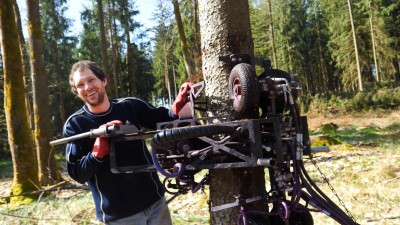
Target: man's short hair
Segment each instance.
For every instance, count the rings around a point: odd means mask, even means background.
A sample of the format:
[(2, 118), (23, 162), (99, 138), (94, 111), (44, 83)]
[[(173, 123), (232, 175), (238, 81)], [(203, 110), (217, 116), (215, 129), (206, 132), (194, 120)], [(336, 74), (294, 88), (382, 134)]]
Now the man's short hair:
[(77, 62), (72, 66), (71, 71), (69, 77), (69, 82), (71, 89), (71, 91), (75, 94), (77, 94), (77, 90), (74, 83), (73, 76), (74, 73), (79, 70), (79, 71), (83, 71), (87, 69), (90, 69), (96, 77), (103, 81), (107, 78), (107, 76), (99, 66), (95, 63), (91, 61), (87, 60), (82, 60)]

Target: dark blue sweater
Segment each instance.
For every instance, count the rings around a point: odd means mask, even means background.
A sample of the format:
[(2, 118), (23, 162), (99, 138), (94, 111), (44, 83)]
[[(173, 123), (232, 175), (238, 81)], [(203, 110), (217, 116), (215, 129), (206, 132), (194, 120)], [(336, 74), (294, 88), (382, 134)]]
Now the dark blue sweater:
[[(110, 163), (109, 156), (106, 156), (101, 160), (96, 159), (91, 153), (95, 139), (93, 138), (84, 138), (67, 144), (66, 149), (66, 155), (68, 174), (75, 180), (80, 183), (87, 183), (92, 193), (96, 208), (96, 215), (100, 221), (106, 222), (130, 216), (142, 211), (160, 199), (164, 194), (164, 190), (156, 172), (148, 173), (133, 173), (113, 174), (110, 170)], [(156, 123), (173, 120), (175, 117), (171, 111), (164, 107), (156, 108), (144, 101), (136, 98), (111, 99), (111, 105), (109, 111), (99, 114), (91, 113), (86, 106), (83, 107), (68, 118), (63, 130), (63, 135), (66, 137), (86, 132), (99, 127), (101, 125), (113, 120), (119, 120), (126, 124), (133, 124), (139, 129), (145, 128), (156, 129)], [(122, 164), (131, 165), (148, 165), (152, 163), (151, 157), (143, 140), (128, 141), (118, 147), (122, 149), (123, 157), (118, 158), (123, 160)]]

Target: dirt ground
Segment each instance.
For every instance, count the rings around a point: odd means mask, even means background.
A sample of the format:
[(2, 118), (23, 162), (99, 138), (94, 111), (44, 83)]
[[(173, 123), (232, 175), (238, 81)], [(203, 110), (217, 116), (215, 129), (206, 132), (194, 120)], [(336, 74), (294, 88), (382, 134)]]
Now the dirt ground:
[(315, 130), (319, 128), (324, 124), (329, 123), (333, 123), (343, 128), (348, 127), (352, 127), (352, 126), (360, 128), (371, 126), (382, 128), (386, 127), (394, 123), (400, 123), (400, 109), (395, 111), (379, 111), (369, 112), (355, 113), (344, 115), (335, 115), (331, 114), (323, 116), (319, 115), (316, 116), (311, 114), (307, 115), (308, 119), (308, 126), (310, 130)]

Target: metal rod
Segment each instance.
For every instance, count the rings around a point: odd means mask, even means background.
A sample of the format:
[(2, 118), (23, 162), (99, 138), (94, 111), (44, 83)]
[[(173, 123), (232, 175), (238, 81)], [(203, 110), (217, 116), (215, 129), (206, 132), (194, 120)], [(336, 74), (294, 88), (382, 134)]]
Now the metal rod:
[(68, 137), (67, 137), (52, 141), (50, 143), (51, 146), (63, 144), (80, 139), (90, 137), (90, 138), (101, 137), (108, 137), (114, 135), (116, 131), (118, 131), (120, 129), (120, 125), (115, 124), (115, 125), (101, 127), (96, 129), (93, 129), (87, 132)]

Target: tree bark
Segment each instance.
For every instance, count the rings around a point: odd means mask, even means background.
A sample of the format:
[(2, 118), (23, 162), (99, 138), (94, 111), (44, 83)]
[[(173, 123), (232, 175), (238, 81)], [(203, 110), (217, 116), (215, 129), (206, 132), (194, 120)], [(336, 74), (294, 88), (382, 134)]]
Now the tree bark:
[[(35, 160), (36, 156), (28, 121), (27, 108), (25, 102), (25, 95), (21, 94), (25, 91), (23, 80), (23, 74), (21, 54), (18, 39), (17, 29), (13, 7), (14, 0), (2, 0), (0, 3), (0, 25), (1, 33), (0, 38), (2, 54), (4, 81), (4, 104), (9, 143), (12, 156), (13, 168), (13, 180), (10, 195), (18, 195), (36, 190), (39, 185), (37, 161)], [(11, 202), (31, 202), (34, 196), (11, 197)]]
[(273, 60), (274, 68), (278, 68), (277, 55), (275, 41), (274, 23), (273, 17), (272, 8), (271, 0), (268, 0), (267, 4), (268, 8), (268, 15), (270, 20), (271, 32), (270, 37), (271, 35), (272, 48)]
[(198, 77), (202, 79), (202, 75), (201, 66), (202, 62), (201, 53), (201, 48), (200, 31), (199, 27), (198, 4), (198, 0), (194, 0), (194, 17), (193, 19), (195, 28), (194, 29), (195, 34), (194, 37), (194, 50), (193, 54), (195, 66), (195, 71), (200, 76)]
[(367, 2), (370, 14), (369, 18), (370, 26), (371, 38), (373, 54), (374, 62), (376, 77), (376, 81), (379, 82), (380, 80), (379, 72), (380, 68), (380, 67), (378, 64), (377, 56), (375, 39), (375, 35), (373, 21), (373, 10), (371, 6), (371, 2), (368, 0)]
[[(199, 1), (199, 11), (202, 55), (203, 59), (203, 74), (206, 85), (206, 95), (208, 99), (208, 113), (210, 116), (230, 113), (230, 104), (228, 98), (228, 79), (231, 66), (219, 61), (219, 56), (235, 53), (246, 53), (253, 56), (253, 42), (250, 27), (249, 8), (248, 1), (224, 0), (209, 0), (205, 1)], [(265, 190), (265, 181), (263, 168), (238, 168), (236, 169), (226, 169), (210, 170), (210, 208), (235, 201), (234, 196), (240, 195), (241, 197), (248, 198), (262, 195)], [(214, 212), (210, 210), (211, 224), (236, 224), (236, 220), (239, 212), (239, 207), (235, 207)], [(252, 208), (258, 208), (262, 207), (259, 202), (251, 205)]]
[(62, 180), (54, 157), (54, 153), (49, 143), (51, 134), (50, 121), (48, 97), (49, 96), (47, 80), (47, 75), (44, 62), (43, 33), (42, 35), (39, 7), (39, 0), (33, 1), (27, 0), (29, 42), (30, 50), (31, 73), (33, 100), (34, 122), (35, 126), (34, 135), (39, 166), (39, 179), (42, 185), (47, 185), (56, 183)]
[(109, 17), (108, 21), (109, 25), (109, 35), (111, 47), (111, 50), (112, 74), (108, 74), (109, 79), (107, 80), (110, 82), (109, 86), (111, 87), (111, 91), (108, 93), (112, 94), (113, 93), (115, 98), (119, 97), (118, 88), (118, 80), (117, 75), (118, 77), (117, 70), (117, 49), (115, 41), (116, 37), (115, 26), (115, 21), (113, 24), (114, 18), (114, 12), (115, 10), (113, 1), (108, 0), (108, 13)]
[(105, 29), (104, 20), (103, 6), (102, 3), (103, 0), (97, 0), (98, 15), (98, 19), (100, 28), (101, 46), (102, 65), (102, 67), (106, 75), (107, 74), (108, 76), (108, 61), (107, 50), (108, 46), (107, 45)]
[(352, 14), (352, 9), (350, 0), (348, 0), (348, 6), (350, 19), (352, 31), (354, 48), (357, 67), (358, 81), (358, 88), (362, 93), (363, 89), (362, 80), (361, 71), (359, 59), (358, 49), (357, 40), (355, 32), (354, 22)]
[(23, 77), (25, 89), (25, 101), (27, 106), (29, 122), (29, 125), (33, 133), (34, 127), (34, 113), (33, 113), (31, 101), (30, 97), (31, 87), (30, 89), (31, 84), (28, 75), (30, 70), (29, 66), (27, 48), (26, 50), (26, 45), (23, 33), (22, 25), (21, 20), (19, 9), (17, 2), (14, 2), (14, 11), (16, 18), (18, 37), (20, 47), (22, 63), (23, 71)]
[(192, 66), (193, 62), (192, 58), (189, 53), (186, 37), (180, 11), (179, 6), (178, 0), (172, 0), (172, 3), (174, 7), (174, 13), (178, 29), (178, 31), (180, 39), (182, 52), (185, 66), (187, 74), (187, 76), (191, 81), (191, 76), (194, 75), (194, 70)]

